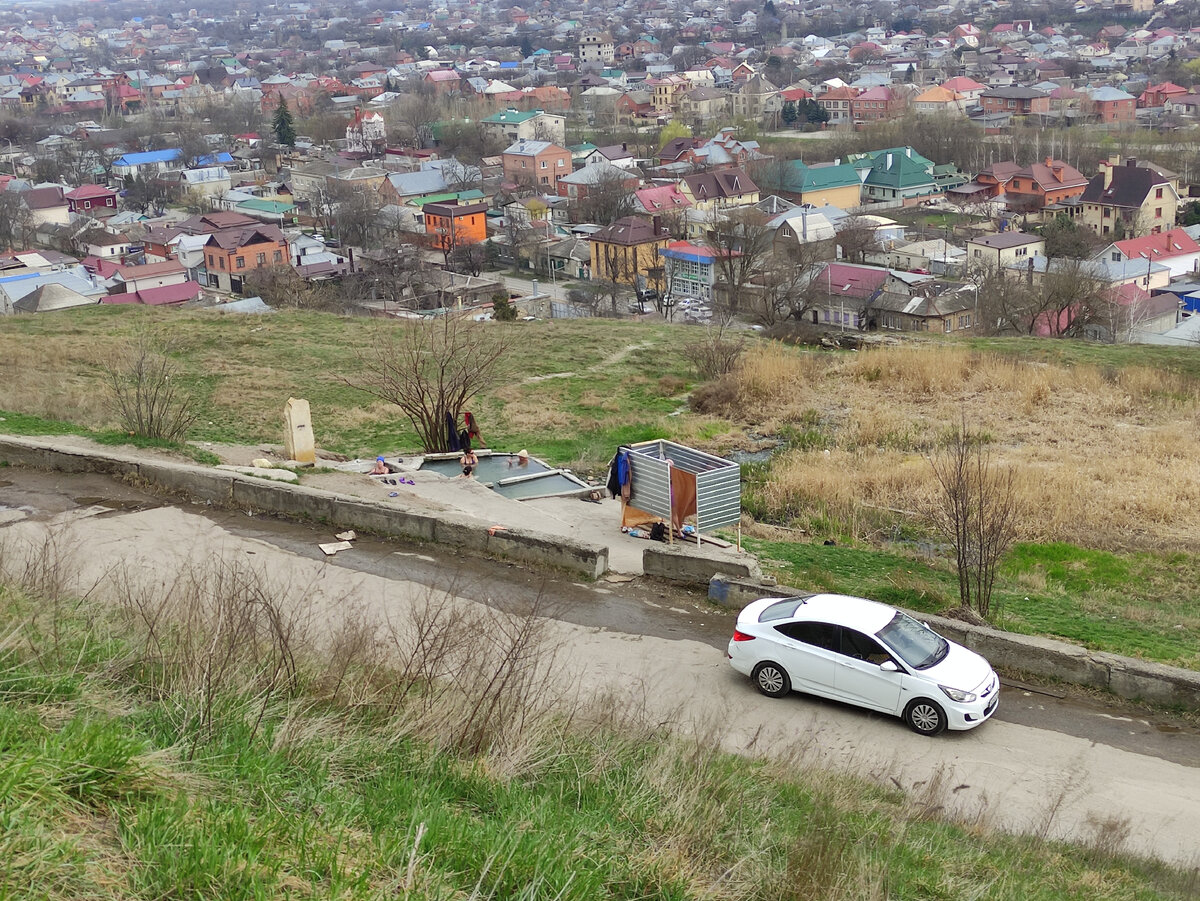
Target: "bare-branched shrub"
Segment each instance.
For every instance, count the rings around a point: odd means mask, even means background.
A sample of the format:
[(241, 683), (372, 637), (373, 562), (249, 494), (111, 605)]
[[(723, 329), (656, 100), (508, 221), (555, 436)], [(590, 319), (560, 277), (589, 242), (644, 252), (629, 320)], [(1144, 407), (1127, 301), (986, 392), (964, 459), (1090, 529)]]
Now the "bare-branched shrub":
[(447, 747), (470, 753), (514, 747), (560, 701), (551, 690), (558, 667), (555, 648), (547, 637), (548, 600), (540, 594), (529, 610), (516, 615), (483, 607), (462, 605), (451, 593), (431, 590), (417, 604), (406, 623), (389, 623), (390, 638), (396, 657), (395, 687), (389, 704), (392, 712), (405, 714), (415, 730)]
[(699, 330), (699, 337), (684, 344), (683, 351), (686, 358), (693, 364), (699, 377), (704, 380), (710, 380), (718, 378), (734, 371), (746, 349), (747, 343), (746, 337), (733, 331), (727, 321), (706, 326)]
[(465, 409), (468, 400), (493, 385), (508, 347), (509, 333), (500, 326), (481, 323), (451, 315), (444, 315), (428, 321), (382, 326), (375, 333), (373, 341), (358, 353), (358, 371), (344, 381), (351, 386), (397, 406), (411, 423), (427, 451), (449, 451), (449, 429)]
[(974, 609), (985, 618), (990, 614), (992, 596), (998, 563), (1015, 538), (1018, 508), (1012, 469), (999, 470), (994, 467), (981, 435), (970, 431), (964, 418), (960, 427), (954, 430), (943, 452), (930, 458), (930, 464), (941, 491), (929, 510), (932, 521), (955, 551), (960, 597), (963, 606)]
[(123, 430), (131, 434), (146, 438), (179, 441), (185, 438), (195, 419), (193, 396), (181, 385), (179, 369), (170, 357), (176, 349), (172, 339), (149, 331), (141, 331), (103, 365), (103, 377), (109, 400)]

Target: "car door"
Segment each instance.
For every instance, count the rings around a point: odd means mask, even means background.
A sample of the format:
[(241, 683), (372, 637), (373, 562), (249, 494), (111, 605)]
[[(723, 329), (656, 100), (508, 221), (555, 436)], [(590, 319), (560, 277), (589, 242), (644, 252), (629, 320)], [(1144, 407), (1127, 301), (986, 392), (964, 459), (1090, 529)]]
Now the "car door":
[(776, 627), (781, 653), (779, 662), (787, 669), (794, 689), (826, 697), (837, 697), (834, 686), (838, 636), (836, 626), (815, 622), (791, 622)]
[(887, 713), (897, 713), (900, 704), (903, 675), (900, 671), (891, 672), (880, 669), (881, 664), (893, 658), (873, 637), (847, 627), (839, 627), (839, 650), (835, 671), (835, 687), (839, 697), (849, 702)]

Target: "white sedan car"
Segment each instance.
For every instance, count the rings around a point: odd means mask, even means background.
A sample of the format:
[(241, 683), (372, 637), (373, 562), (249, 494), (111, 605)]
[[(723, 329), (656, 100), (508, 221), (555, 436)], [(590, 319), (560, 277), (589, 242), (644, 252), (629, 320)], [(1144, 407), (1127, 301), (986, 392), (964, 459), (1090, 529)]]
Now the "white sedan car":
[(745, 607), (739, 615), (727, 654), (734, 669), (750, 677), (762, 693), (777, 698), (796, 690), (901, 717), (916, 733), (933, 736), (946, 729), (965, 730), (978, 726), (996, 712), (999, 696), (999, 680), (985, 658), (943, 637), (924, 624), (893, 607), (860, 598), (829, 594), (818, 594), (800, 597), (759, 599)]

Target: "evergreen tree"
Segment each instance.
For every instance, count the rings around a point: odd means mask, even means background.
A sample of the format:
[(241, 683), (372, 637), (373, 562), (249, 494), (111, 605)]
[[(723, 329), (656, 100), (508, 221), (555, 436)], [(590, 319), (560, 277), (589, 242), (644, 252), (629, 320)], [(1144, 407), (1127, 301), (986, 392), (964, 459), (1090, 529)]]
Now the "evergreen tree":
[(522, 60), (527, 59), (533, 55), (534, 49), (528, 35), (524, 35), (521, 40), (519, 50)]
[(781, 119), (784, 125), (790, 128), (794, 126), (799, 116), (795, 102), (790, 100), (783, 103), (781, 111)]
[(905, 83), (913, 83), (916, 73), (914, 63), (909, 63), (909, 64), (906, 70), (904, 79)]
[(293, 118), (285, 98), (281, 95), (272, 120), (272, 126), (277, 142), (283, 146), (294, 147), (297, 135)]

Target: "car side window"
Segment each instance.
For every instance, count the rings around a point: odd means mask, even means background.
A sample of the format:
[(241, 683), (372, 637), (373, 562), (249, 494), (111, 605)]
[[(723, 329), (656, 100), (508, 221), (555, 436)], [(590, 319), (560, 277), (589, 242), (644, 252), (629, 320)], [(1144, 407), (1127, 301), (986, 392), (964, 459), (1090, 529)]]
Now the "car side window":
[(841, 635), (840, 650), (842, 654), (878, 665), (891, 659), (891, 655), (886, 652), (881, 645), (871, 637), (852, 629), (843, 627), (840, 631)]
[(781, 633), (795, 640), (824, 649), (834, 651), (838, 651), (838, 644), (837, 627), (826, 623), (810, 622), (792, 622), (776, 627)]

